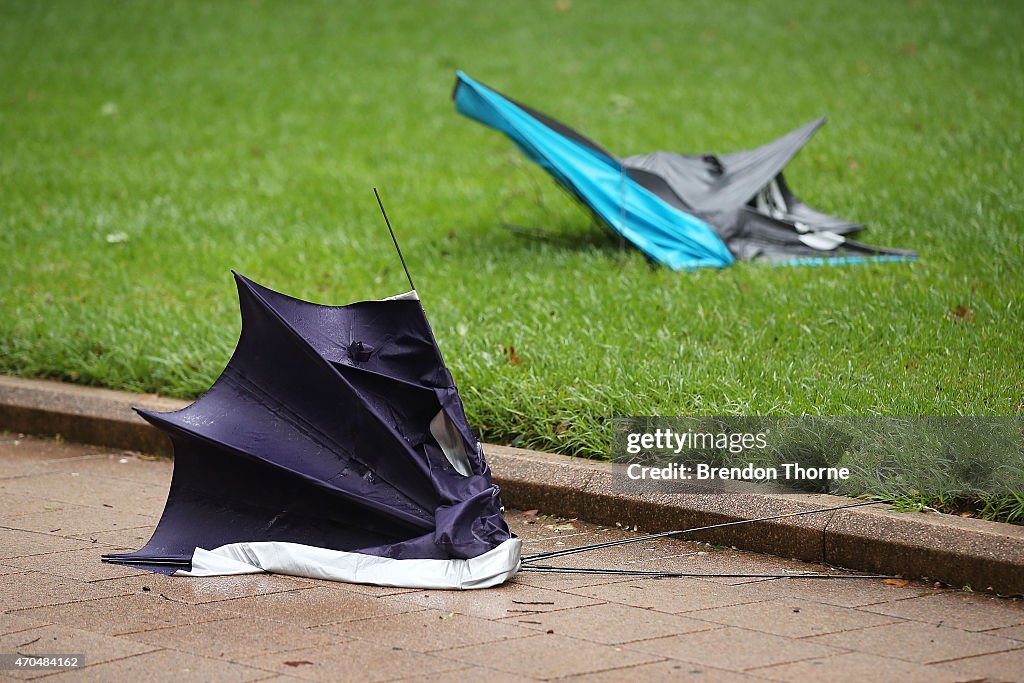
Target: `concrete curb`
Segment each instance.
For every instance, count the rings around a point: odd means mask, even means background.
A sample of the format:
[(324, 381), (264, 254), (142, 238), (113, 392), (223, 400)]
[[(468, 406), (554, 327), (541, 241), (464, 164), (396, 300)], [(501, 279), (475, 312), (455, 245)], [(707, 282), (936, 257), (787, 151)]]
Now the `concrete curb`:
[[(936, 514), (898, 514), (878, 506), (743, 525), (695, 535), (691, 538), (780, 556), (829, 563), (859, 570), (939, 580), (949, 584), (1008, 595), (1024, 595), (1024, 527)], [(484, 445), (488, 460), (507, 504), (610, 525), (618, 522), (650, 531), (673, 530), (840, 505), (854, 501), (833, 496), (813, 495), (774, 495), (758, 493), (690, 494), (628, 493), (615, 486), (612, 464), (495, 445)], [(65, 439), (114, 448), (169, 455), (169, 440), (130, 410), (133, 405), (166, 412), (183, 408), (188, 402), (156, 396), (77, 386), (57, 382), (0, 376), (0, 429), (42, 435), (60, 434)]]

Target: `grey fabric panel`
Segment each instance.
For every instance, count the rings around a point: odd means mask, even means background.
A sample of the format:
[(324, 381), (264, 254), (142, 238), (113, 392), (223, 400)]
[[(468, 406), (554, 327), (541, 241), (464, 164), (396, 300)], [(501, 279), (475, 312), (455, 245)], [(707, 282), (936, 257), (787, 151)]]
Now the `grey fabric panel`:
[(720, 155), (683, 155), (661, 151), (645, 155), (627, 157), (621, 161), (628, 168), (633, 168), (660, 175), (683, 202), (699, 211), (729, 210), (746, 204), (769, 182), (775, 177), (826, 120), (824, 116), (756, 149)]

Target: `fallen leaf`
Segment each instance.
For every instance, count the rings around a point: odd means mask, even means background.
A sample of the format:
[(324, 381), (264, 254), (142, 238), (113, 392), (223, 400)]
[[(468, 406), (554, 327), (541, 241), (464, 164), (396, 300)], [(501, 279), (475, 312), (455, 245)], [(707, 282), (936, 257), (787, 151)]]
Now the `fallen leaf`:
[(544, 525), (549, 529), (555, 531), (564, 531), (575, 530), (576, 527), (573, 524), (567, 523), (563, 524), (554, 524)]
[(946, 319), (951, 321), (960, 320), (966, 323), (972, 322), (974, 318), (974, 312), (972, 308), (964, 304), (959, 304), (953, 309), (946, 313)]
[(451, 619), (455, 617), (457, 613), (453, 611), (446, 614), (440, 615), (439, 618), (440, 620), (445, 621)]
[(531, 510), (526, 510), (519, 513), (523, 516), (536, 516), (540, 513), (538, 509), (529, 509)]
[(887, 585), (903, 588), (909, 586), (909, 581), (905, 579), (900, 579), (890, 578), (883, 581)]

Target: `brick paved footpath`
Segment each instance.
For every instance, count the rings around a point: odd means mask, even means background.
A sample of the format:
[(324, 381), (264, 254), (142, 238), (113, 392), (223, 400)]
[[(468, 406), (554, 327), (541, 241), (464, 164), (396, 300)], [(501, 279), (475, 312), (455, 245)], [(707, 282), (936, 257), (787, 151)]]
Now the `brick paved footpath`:
[[(915, 583), (897, 587), (878, 580), (640, 579), (604, 576), (521, 573), (507, 586), (468, 593), (371, 587), (267, 575), (203, 579), (169, 578), (99, 562), (101, 553), (141, 547), (160, 515), (170, 479), (172, 463), (91, 447), (0, 433), (0, 653), (83, 654), (87, 667), (72, 671), (0, 671), (1, 680), (220, 681), (505, 681), (562, 679), (573, 681), (916, 681), (1024, 680), (1024, 603)], [(565, 558), (566, 564), (705, 572), (764, 572), (823, 571), (821, 566), (671, 540), (659, 540)], [(506, 517), (528, 553), (621, 537), (628, 532), (512, 511)]]

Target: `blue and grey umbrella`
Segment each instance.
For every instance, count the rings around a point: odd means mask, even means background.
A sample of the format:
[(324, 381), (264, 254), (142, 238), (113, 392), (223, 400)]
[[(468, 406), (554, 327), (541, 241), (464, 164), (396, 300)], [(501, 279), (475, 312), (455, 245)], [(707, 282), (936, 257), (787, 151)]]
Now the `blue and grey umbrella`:
[(844, 263), (868, 260), (914, 260), (916, 252), (870, 246), (850, 240), (845, 236), (864, 227), (813, 209), (794, 195), (785, 180), (782, 170), (824, 122), (821, 118), (757, 149), (724, 154), (689, 155), (663, 151), (620, 158), (573, 129), (478, 82), (459, 71), (453, 96), (458, 112), (505, 134), (529, 158), (538, 164), (606, 224), (654, 260), (674, 269), (730, 266), (735, 260), (758, 259), (794, 264)]

